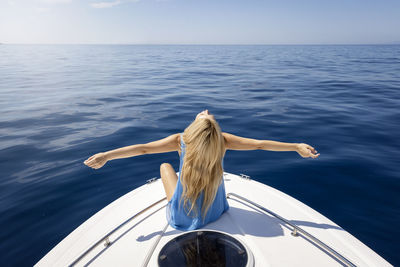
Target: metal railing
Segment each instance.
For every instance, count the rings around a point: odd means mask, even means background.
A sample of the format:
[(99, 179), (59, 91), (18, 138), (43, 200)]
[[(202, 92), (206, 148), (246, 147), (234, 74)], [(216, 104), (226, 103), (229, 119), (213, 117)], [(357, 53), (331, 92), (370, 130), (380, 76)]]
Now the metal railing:
[(168, 198), (165, 197), (155, 202), (137, 213), (126, 220), (118, 226), (109, 232), (105, 235), (98, 241), (90, 247), (83, 253), (72, 263), (68, 266), (74, 266), (90, 252), (101, 243), (104, 242), (104, 246), (107, 247), (112, 243), (108, 240), (110, 236), (132, 220), (146, 211), (150, 209)]
[(329, 246), (301, 228), (294, 224), (277, 214), (272, 211), (267, 209), (260, 205), (237, 194), (233, 193), (228, 193), (227, 196), (228, 200), (230, 197), (232, 200), (232, 196), (237, 198), (248, 203), (269, 214), (284, 222), (285, 224), (289, 225), (293, 228), (291, 234), (294, 236), (298, 236), (298, 232), (310, 239), (317, 244), (326, 252), (333, 257), (342, 263), (346, 266), (350, 266), (352, 267), (356, 266), (356, 265), (339, 253)]

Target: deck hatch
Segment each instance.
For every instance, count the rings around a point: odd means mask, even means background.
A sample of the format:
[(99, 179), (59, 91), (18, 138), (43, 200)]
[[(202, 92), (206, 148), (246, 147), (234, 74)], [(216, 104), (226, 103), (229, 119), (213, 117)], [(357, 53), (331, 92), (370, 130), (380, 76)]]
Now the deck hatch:
[(245, 247), (241, 242), (234, 237), (221, 232), (206, 230), (202, 230), (198, 231), (192, 231), (178, 236), (168, 242), (161, 250), (158, 256), (158, 263), (160, 267), (175, 266), (233, 266), (235, 267), (248, 266), (249, 256)]

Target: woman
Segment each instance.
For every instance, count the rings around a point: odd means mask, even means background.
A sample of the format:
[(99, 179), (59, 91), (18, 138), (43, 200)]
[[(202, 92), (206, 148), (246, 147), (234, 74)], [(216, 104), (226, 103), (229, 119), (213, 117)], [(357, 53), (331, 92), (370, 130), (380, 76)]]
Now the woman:
[(172, 227), (181, 230), (190, 230), (197, 229), (219, 218), (229, 207), (226, 198), (223, 178), (223, 159), (226, 150), (255, 150), (260, 149), (274, 151), (295, 151), (303, 157), (317, 158), (319, 155), (315, 149), (309, 145), (302, 143), (286, 143), (274, 141), (245, 138), (222, 132), (213, 115), (206, 110), (197, 115), (195, 119), (185, 130), (182, 134), (173, 134), (163, 139), (145, 144), (132, 145), (93, 155), (83, 163), (94, 169), (101, 168), (108, 160), (131, 157), (140, 155), (178, 151), (180, 157), (179, 178), (170, 163), (163, 163), (160, 167), (160, 174), (168, 201), (167, 210), (167, 220)]

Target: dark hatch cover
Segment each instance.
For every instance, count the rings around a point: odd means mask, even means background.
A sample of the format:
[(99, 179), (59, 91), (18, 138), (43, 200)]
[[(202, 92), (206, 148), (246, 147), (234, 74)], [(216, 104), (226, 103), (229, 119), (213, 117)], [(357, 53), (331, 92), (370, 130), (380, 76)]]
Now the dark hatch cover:
[(248, 259), (245, 247), (236, 239), (223, 233), (212, 231), (193, 231), (179, 236), (169, 241), (161, 250), (158, 256), (158, 263), (160, 267), (175, 266), (226, 266), (246, 266)]

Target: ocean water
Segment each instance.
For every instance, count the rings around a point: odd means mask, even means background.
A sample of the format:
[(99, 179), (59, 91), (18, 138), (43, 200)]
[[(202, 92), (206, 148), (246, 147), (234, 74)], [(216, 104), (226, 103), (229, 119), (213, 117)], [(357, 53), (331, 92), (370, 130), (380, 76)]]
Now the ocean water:
[(249, 174), (253, 179), (277, 188), (310, 206), (342, 227), (394, 265), (400, 265), (399, 243), (400, 229), (400, 141), (400, 45), (379, 46), (253, 46), (59, 45), (0, 45), (0, 261), (2, 266), (29, 266), (34, 264), (84, 221), (112, 201), (145, 183), (148, 178), (159, 177), (159, 164), (169, 162), (178, 169), (178, 153), (150, 155), (110, 161), (102, 169), (94, 170), (84, 165), (83, 161), (93, 154), (133, 144), (149, 142), (183, 130), (200, 110), (207, 109), (213, 113), (224, 131), (247, 137), (288, 142), (303, 142), (314, 146), (321, 154), (318, 159), (304, 159), (294, 152), (248, 151), (227, 151), (224, 164), (226, 172)]

